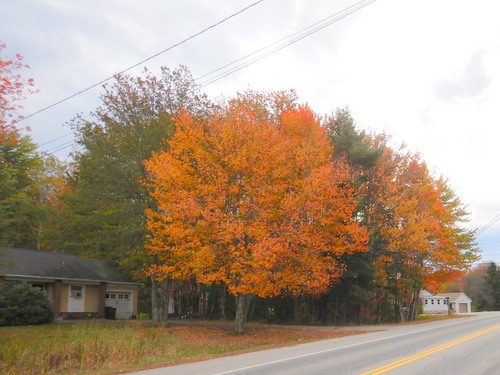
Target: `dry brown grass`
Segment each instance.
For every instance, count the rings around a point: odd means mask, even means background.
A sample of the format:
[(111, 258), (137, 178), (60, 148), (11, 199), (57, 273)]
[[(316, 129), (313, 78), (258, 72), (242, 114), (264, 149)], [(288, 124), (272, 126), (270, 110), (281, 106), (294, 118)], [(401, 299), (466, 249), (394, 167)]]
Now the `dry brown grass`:
[(153, 328), (146, 323), (134, 322), (75, 322), (40, 326), (16, 327), (0, 327), (0, 373), (12, 375), (23, 374), (110, 374), (118, 371), (148, 368), (177, 364), (245, 352), (332, 338), (361, 333), (360, 331), (323, 331), (272, 329), (250, 329), (246, 335), (235, 336), (229, 328), (173, 326), (166, 328)]

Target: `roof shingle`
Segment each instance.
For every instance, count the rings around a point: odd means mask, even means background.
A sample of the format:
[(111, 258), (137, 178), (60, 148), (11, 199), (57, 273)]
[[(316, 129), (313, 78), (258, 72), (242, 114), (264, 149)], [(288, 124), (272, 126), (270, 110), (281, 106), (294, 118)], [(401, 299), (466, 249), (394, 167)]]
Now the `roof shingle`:
[(0, 248), (0, 275), (14, 275), (60, 279), (90, 280), (101, 281), (129, 282), (130, 278), (118, 269), (117, 264), (111, 261), (92, 259), (82, 259), (70, 254), (14, 248)]

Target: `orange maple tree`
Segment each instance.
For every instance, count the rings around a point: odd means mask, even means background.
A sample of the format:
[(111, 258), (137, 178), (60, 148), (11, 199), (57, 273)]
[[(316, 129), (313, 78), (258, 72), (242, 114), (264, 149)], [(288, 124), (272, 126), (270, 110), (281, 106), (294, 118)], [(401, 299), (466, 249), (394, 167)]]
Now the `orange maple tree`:
[(376, 195), (376, 203), (371, 208), (369, 228), (371, 232), (384, 239), (385, 247), (380, 253), (376, 263), (380, 284), (383, 288), (392, 290), (396, 305), (403, 307), (402, 320), (415, 318), (418, 311), (419, 295), (423, 286), (433, 287), (440, 282), (456, 279), (475, 259), (473, 241), (458, 226), (466, 214), (458, 200), (453, 198), (452, 191), (443, 180), (434, 178), (418, 155), (386, 148), (377, 165), (371, 186), (372, 194)]
[[(24, 79), (18, 71), (30, 67), (22, 62), (23, 58), (20, 54), (17, 54), (14, 59), (6, 59), (0, 56), (0, 143), (7, 142), (18, 143), (18, 130), (14, 124), (23, 117), (16, 114), (16, 111), (22, 107), (17, 102), (23, 99), (25, 92), (30, 93), (35, 93), (36, 91), (30, 88), (34, 86), (33, 79)], [(0, 42), (0, 54), (7, 46)]]
[(194, 275), (199, 283), (224, 283), (236, 299), (236, 333), (242, 333), (246, 314), (245, 308), (251, 295), (266, 297), (287, 293), (298, 295), (304, 293), (316, 294), (324, 291), (344, 269), (338, 258), (343, 254), (366, 250), (367, 236), (365, 230), (353, 220), (355, 207), (352, 189), (349, 184), (349, 170), (343, 162), (332, 160), (332, 147), (324, 129), (309, 108), (289, 103), (274, 113), (259, 103), (259, 96), (245, 94), (232, 100), (207, 119), (200, 120), (183, 111), (176, 119), (176, 133), (168, 143), (169, 150), (155, 155), (145, 163), (149, 176), (148, 186), (157, 202), (158, 210), (147, 210), (148, 228), (152, 235), (148, 249), (160, 259), (160, 264), (150, 268), (150, 273), (160, 278), (186, 278)]

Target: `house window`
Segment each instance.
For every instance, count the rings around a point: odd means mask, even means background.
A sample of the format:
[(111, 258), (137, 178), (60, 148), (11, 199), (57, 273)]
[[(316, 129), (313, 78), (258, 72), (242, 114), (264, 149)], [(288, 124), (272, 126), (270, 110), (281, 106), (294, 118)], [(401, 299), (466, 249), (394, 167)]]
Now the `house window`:
[(425, 299), (425, 303), (427, 306), (428, 302), (428, 299)]
[(434, 304), (434, 299), (431, 299), (431, 304)]
[(109, 298), (109, 293), (106, 293), (105, 298)]
[(437, 303), (438, 304), (440, 304), (440, 300), (438, 298)]
[(73, 298), (80, 299), (82, 296), (82, 290), (83, 290), (82, 286), (76, 286), (72, 285), (70, 288), (70, 296)]
[(129, 299), (129, 294), (124, 294), (123, 298), (127, 300)]
[(443, 304), (447, 305), (447, 303), (448, 305), (447, 300), (443, 300)]

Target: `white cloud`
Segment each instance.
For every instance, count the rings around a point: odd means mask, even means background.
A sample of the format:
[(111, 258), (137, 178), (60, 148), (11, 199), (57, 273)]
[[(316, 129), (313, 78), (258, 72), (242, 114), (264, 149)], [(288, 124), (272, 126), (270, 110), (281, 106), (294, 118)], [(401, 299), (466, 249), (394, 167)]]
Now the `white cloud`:
[[(500, 26), (496, 4), (488, 0), (423, 0), (416, 2), (380, 0), (315, 34), (207, 87), (206, 91), (213, 97), (223, 94), (229, 96), (246, 88), (278, 90), (292, 88), (321, 115), (348, 104), (360, 127), (367, 130), (386, 131), (398, 142), (405, 142), (412, 149), (420, 152), (431, 168), (447, 177), (472, 212), (472, 226), (480, 226), (500, 211), (497, 141), (500, 137)], [(32, 67), (31, 73), (42, 92), (26, 100), (26, 113), (37, 110), (117, 72), (191, 35), (250, 4), (254, 0), (212, 1), (190, 0), (171, 2), (121, 0), (72, 2), (61, 0), (21, 0), (3, 3), (0, 18), (3, 39), (10, 51), (21, 52)], [(146, 64), (154, 72), (161, 65), (187, 65), (196, 77), (211, 71), (325, 18), (356, 2), (352, 0), (333, 1), (327, 0), (277, 0), (263, 2), (208, 32)], [(95, 108), (100, 90), (96, 89), (26, 121), (32, 127), (35, 140), (42, 143), (69, 132), (61, 126), (78, 112), (87, 112)]]
[(458, 77), (454, 79), (445, 79), (435, 84), (435, 94), (441, 99), (446, 101), (461, 98), (476, 97), (482, 94), (485, 89), (491, 84), (491, 79), (486, 76), (483, 66), (483, 53), (476, 52), (471, 58), (465, 67), (463, 73)]

